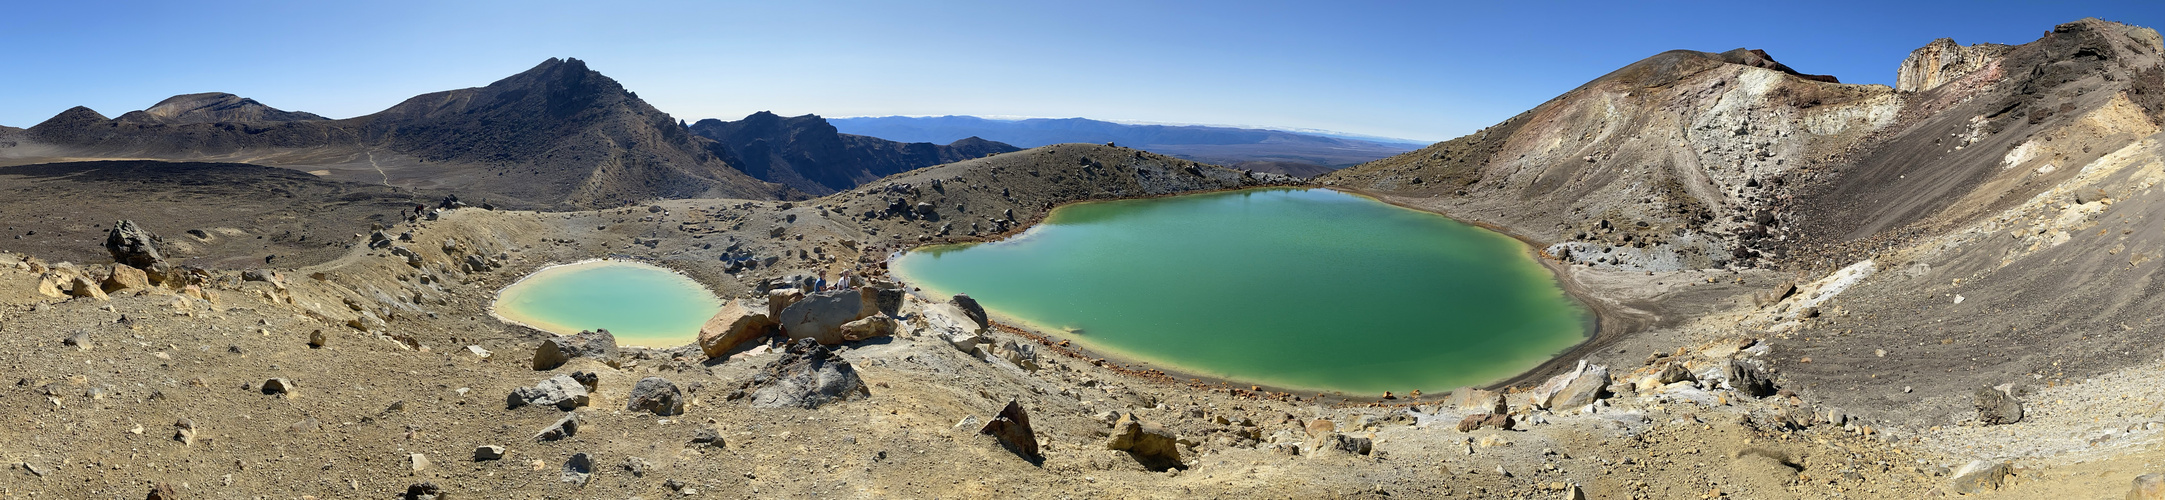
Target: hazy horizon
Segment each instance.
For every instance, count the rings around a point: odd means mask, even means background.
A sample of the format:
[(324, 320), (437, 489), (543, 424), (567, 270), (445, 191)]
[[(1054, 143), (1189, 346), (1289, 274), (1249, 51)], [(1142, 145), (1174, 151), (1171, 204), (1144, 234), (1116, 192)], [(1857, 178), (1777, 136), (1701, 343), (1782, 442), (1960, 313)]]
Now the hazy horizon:
[(2131, 3), (1879, 3), (1811, 9), (1718, 3), (1653, 8), (1592, 2), (1563, 6), (1200, 2), (1169, 4), (1128, 1), (1076, 6), (952, 1), (932, 7), (871, 2), (831, 4), (645, 2), (605, 6), (565, 2), (383, 3), (351, 4), (248, 2), (215, 6), (126, 1), (121, 5), (28, 4), (0, 20), (0, 41), (13, 48), (9, 92), (0, 92), (0, 125), (28, 127), (79, 104), (113, 117), (182, 93), (231, 92), (282, 109), (344, 118), (374, 113), (418, 94), (485, 85), (553, 57), (577, 57), (678, 119), (736, 119), (763, 109), (785, 115), (1081, 117), (1120, 123), (1183, 124), (1319, 131), (1424, 142), (1448, 139), (1494, 124), (1626, 64), (1666, 50), (1756, 48), (1803, 72), (1835, 75), (1845, 82), (1891, 84), (1902, 57), (1938, 37), (1965, 43), (2027, 43), (2057, 24), (2091, 16), (2149, 27), (2165, 16), (2165, 6)]

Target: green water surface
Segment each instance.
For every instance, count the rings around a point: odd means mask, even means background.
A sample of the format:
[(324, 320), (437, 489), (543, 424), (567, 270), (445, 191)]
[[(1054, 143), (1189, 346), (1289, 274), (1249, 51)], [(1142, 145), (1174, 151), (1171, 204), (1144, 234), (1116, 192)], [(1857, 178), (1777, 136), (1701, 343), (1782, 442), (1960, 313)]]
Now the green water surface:
[(1287, 389), (1372, 394), (1418, 390), (1432, 392), (1497, 381), (1526, 371), (1584, 340), (1590, 330), (1589, 315), (1515, 239), (1443, 217), (1334, 191), (1273, 189), (1070, 205), (1055, 210), (1044, 222), (1015, 238), (993, 243), (931, 247), (903, 255), (890, 265), (898, 277), (937, 294), (967, 293), (1000, 316), (1027, 323), (1091, 349), (1177, 371)]
[(601, 260), (550, 267), (536, 272), (499, 292), (492, 311), (502, 318), (559, 334), (572, 334), (583, 330), (608, 329), (617, 339), (619, 344), (663, 348), (695, 343), (699, 328), (721, 308), (722, 302), (699, 283), (667, 269), (643, 263), (625, 261)]

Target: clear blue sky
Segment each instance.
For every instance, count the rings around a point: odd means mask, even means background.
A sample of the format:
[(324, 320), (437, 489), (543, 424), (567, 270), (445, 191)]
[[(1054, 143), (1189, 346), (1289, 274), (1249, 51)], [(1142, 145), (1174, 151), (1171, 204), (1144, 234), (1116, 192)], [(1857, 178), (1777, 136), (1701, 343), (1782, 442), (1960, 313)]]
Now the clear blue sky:
[(1911, 50), (1941, 36), (1963, 42), (2025, 43), (2058, 24), (2090, 16), (2150, 27), (2165, 23), (2165, 2), (1806, 2), (1723, 2), (1645, 7), (1619, 2), (1178, 2), (1174, 1), (764, 2), (316, 2), (18, 2), (0, 9), (0, 122), (25, 128), (77, 104), (114, 116), (177, 94), (220, 90), (255, 98), (271, 106), (343, 118), (375, 112), (418, 93), (484, 85), (553, 57), (578, 57), (680, 119), (739, 118), (756, 110), (832, 116), (970, 114), (1310, 128), (1423, 140), (1448, 139), (1493, 124), (1618, 67), (1664, 50), (1759, 48), (1802, 72), (1834, 74), (1846, 82), (1891, 84), (1898, 62)]

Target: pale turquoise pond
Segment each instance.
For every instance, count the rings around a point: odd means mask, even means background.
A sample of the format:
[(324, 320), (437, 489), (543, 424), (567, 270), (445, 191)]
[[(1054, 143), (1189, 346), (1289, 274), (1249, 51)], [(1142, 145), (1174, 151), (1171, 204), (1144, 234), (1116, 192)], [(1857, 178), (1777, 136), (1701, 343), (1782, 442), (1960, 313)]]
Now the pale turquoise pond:
[(501, 291), (491, 309), (501, 318), (563, 335), (585, 330), (608, 329), (622, 345), (667, 348), (695, 342), (699, 328), (722, 307), (722, 302), (699, 283), (665, 268), (630, 261), (600, 260), (550, 267), (536, 272)]
[(1094, 350), (1180, 372), (1290, 389), (1364, 394), (1434, 392), (1497, 381), (1526, 371), (1585, 340), (1591, 318), (1516, 239), (1442, 217), (1335, 191), (1274, 189), (1070, 205), (1057, 209), (1041, 224), (1012, 239), (992, 243), (930, 247), (908, 253), (891, 263), (896, 276), (941, 296), (966, 292), (1001, 317), (1026, 323)]

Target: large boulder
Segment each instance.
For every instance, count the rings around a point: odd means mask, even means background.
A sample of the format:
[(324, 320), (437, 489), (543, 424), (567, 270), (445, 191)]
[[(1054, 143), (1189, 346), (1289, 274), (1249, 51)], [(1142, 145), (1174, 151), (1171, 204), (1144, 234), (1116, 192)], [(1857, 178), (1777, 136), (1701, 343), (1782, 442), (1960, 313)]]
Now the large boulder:
[(584, 331), (574, 335), (560, 335), (545, 340), (538, 346), (534, 356), (532, 365), (534, 370), (550, 370), (563, 365), (574, 358), (584, 357), (593, 358), (607, 365), (614, 367), (620, 363), (618, 349), (614, 336), (604, 329), (593, 331)]
[(590, 400), (590, 392), (587, 386), (570, 375), (560, 374), (545, 380), (532, 387), (517, 388), (507, 395), (507, 408), (514, 409), (527, 405), (552, 406), (560, 410), (569, 411), (581, 406), (586, 406)]
[(661, 416), (670, 416), (680, 414), (684, 411), (684, 397), (682, 392), (675, 384), (661, 377), (646, 377), (637, 382), (628, 398), (626, 410), (635, 411), (645, 411)]
[(1604, 366), (1589, 364), (1581, 359), (1574, 370), (1556, 376), (1536, 388), (1532, 393), (1532, 401), (1543, 408), (1558, 409), (1566, 409), (1577, 408), (1589, 405), (1606, 396), (1605, 391), (1610, 382), (1609, 370)]
[(151, 278), (161, 281), (169, 267), (155, 245), (156, 236), (129, 220), (116, 221), (108, 233), (105, 246), (117, 263), (142, 270), (147, 271)]
[(753, 407), (790, 407), (812, 409), (833, 402), (868, 397), (870, 392), (851, 364), (812, 339), (801, 339), (788, 345), (783, 355), (768, 365), (747, 384)]
[(766, 336), (776, 324), (767, 314), (753, 311), (744, 305), (741, 300), (731, 300), (701, 327), (698, 337), (698, 344), (705, 355), (710, 358), (723, 356), (745, 342)]
[(975, 300), (966, 294), (957, 294), (951, 299), (951, 303), (958, 308), (972, 321), (976, 323), (979, 328), (989, 328), (989, 316), (983, 307)]
[(1025, 459), (1035, 463), (1042, 462), (1043, 458), (1039, 451), (1038, 444), (1027, 414), (1017, 401), (1012, 401), (993, 419), (980, 429), (980, 434), (993, 436), (1007, 448)]
[(785, 307), (777, 319), (784, 333), (792, 339), (813, 339), (821, 344), (832, 345), (846, 341), (843, 325), (879, 314), (899, 315), (901, 290), (869, 287), (855, 289), (815, 293)]
[(1991, 387), (1980, 387), (1975, 394), (1975, 406), (1978, 412), (1980, 422), (1986, 425), (2001, 425), (2019, 422), (2024, 416), (2024, 405), (2006, 391)]
[(1157, 425), (1144, 422), (1131, 413), (1122, 416), (1114, 425), (1114, 430), (1105, 447), (1111, 450), (1125, 451), (1145, 467), (1156, 472), (1176, 468), (1185, 469), (1177, 444), (1177, 437), (1169, 431)]

